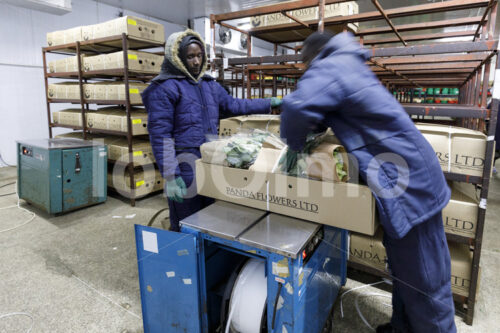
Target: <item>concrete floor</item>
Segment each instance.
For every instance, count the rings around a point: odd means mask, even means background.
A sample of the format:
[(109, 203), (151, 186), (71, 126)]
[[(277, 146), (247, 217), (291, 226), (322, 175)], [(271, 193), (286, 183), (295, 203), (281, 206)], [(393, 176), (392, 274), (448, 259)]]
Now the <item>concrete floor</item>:
[[(166, 206), (161, 194), (138, 201), (135, 208), (115, 197), (109, 197), (106, 203), (56, 217), (50, 216), (22, 202), (21, 206), (36, 212), (37, 216), (32, 222), (9, 231), (1, 231), (19, 226), (31, 215), (16, 208), (0, 210), (0, 332), (27, 332), (32, 323), (28, 316), (13, 316), (2, 318), (5, 314), (17, 312), (29, 313), (33, 321), (32, 333), (45, 332), (77, 333), (82, 332), (130, 333), (142, 332), (141, 310), (134, 235), (134, 224), (145, 224), (156, 211)], [(458, 316), (456, 320), (459, 332), (497, 332), (500, 313), (500, 291), (497, 287), (500, 262), (500, 177), (496, 176), (490, 190), (481, 264), (482, 274), (473, 327), (465, 325)], [(335, 307), (333, 332), (370, 332), (355, 311), (354, 301), (356, 295), (374, 292), (390, 295), (386, 292), (370, 287), (347, 294), (344, 298), (344, 319), (340, 318), (339, 302)], [(360, 308), (370, 324), (374, 326), (389, 321), (391, 309), (383, 304), (391, 301), (381, 297), (369, 297), (359, 299)], [(0, 186), (16, 180), (16, 168), (0, 168)], [(17, 204), (16, 195), (0, 197), (0, 208)], [(0, 195), (15, 191), (14, 184), (0, 188)], [(344, 291), (363, 284), (349, 280)], [(161, 227), (159, 220), (154, 226)]]

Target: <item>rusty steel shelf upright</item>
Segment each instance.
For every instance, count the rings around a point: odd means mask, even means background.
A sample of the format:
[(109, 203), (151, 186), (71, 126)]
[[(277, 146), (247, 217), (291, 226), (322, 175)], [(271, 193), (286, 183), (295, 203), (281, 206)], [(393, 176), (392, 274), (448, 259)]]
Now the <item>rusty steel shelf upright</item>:
[[(70, 128), (74, 130), (82, 130), (82, 138), (87, 139), (87, 133), (96, 133), (123, 136), (127, 138), (128, 151), (127, 162), (115, 161), (108, 161), (114, 166), (124, 168), (130, 180), (130, 192), (119, 191), (120, 195), (127, 197), (130, 201), (131, 206), (135, 206), (136, 196), (135, 168), (133, 160), (133, 139), (131, 113), (132, 107), (129, 84), (131, 79), (146, 82), (154, 77), (135, 72), (131, 78), (128, 62), (128, 49), (142, 49), (156, 47), (164, 47), (164, 43), (147, 42), (133, 37), (129, 37), (125, 32), (120, 35), (107, 37), (98, 39), (41, 48), (42, 49), (45, 89), (49, 137), (52, 138), (52, 127)], [(92, 129), (87, 127), (86, 114), (89, 109), (89, 104), (102, 105), (116, 105), (125, 107), (127, 122), (127, 132), (121, 132), (112, 130)], [(123, 79), (125, 90), (125, 99), (120, 101), (94, 100), (87, 100), (84, 95), (83, 86), (89, 79), (114, 79), (116, 78)], [(97, 55), (104, 53), (118, 52), (123, 50), (123, 58), (124, 66), (123, 70), (108, 70), (85, 72), (82, 63), (82, 55), (89, 53)], [(78, 79), (80, 95), (79, 100), (55, 100), (48, 97), (48, 78), (57, 78)], [(64, 125), (52, 123), (51, 103), (67, 103), (80, 104), (82, 127)], [(48, 73), (46, 53), (57, 53), (67, 55), (77, 55), (78, 73)], [(142, 165), (138, 167), (148, 167), (148, 165)]]
[[(222, 68), (223, 59), (212, 58), (212, 63), (222, 71), (227, 70), (238, 77), (237, 87), (246, 88), (246, 96), (251, 96), (251, 87), (257, 87), (261, 92), (263, 83), (260, 76), (259, 82), (251, 82), (251, 72), (273, 75), (273, 96), (275, 75), (300, 78), (304, 71), (299, 52), (301, 45), (295, 47), (295, 54), (277, 55), (277, 45), (303, 41), (307, 35), (317, 30), (325, 29), (350, 23), (385, 20), (388, 25), (356, 30), (355, 35), (372, 54), (368, 64), (381, 81), (389, 90), (398, 92), (401, 102), (410, 102), (402, 105), (410, 116), (427, 117), (447, 117), (461, 121), (460, 125), (487, 133), (485, 162), (482, 176), (475, 176), (444, 172), (448, 180), (474, 184), (481, 188), (475, 237), (465, 237), (447, 233), (447, 241), (467, 244), (473, 251), (471, 274), (468, 298), (454, 293), (454, 300), (462, 305), (456, 311), (463, 316), (466, 323), (472, 326), (478, 283), (480, 258), (491, 169), (494, 156), (494, 138), (500, 100), (500, 77), (495, 77), (491, 106), (487, 106), (487, 95), (492, 61), (496, 61), (496, 69), (500, 68), (499, 43), (494, 37), (498, 0), (454, 0), (387, 9), (383, 9), (377, 1), (373, 0), (376, 11), (324, 18), (324, 5), (349, 2), (345, 0), (301, 0), (281, 3), (211, 16), (211, 25), (214, 37), (214, 26), (219, 24), (231, 29), (241, 30), (230, 25), (226, 21), (274, 13), (280, 13), (289, 18), (292, 22), (268, 27), (259, 27), (244, 31), (250, 38), (258, 38), (275, 44), (274, 56), (253, 57), (250, 50), (245, 58), (234, 58), (226, 60), (227, 68)], [(458, 104), (412, 104), (414, 87), (459, 87)], [(391, 19), (401, 17), (484, 8), (482, 15), (452, 19), (406, 24), (393, 24)], [(290, 10), (319, 6), (320, 17), (316, 20), (301, 20), (291, 15)], [(464, 27), (473, 25), (475, 29), (469, 30), (403, 35), (403, 33), (451, 27)], [(355, 269), (379, 276), (387, 277), (386, 273), (365, 265), (350, 263)], [(472, 41), (432, 42), (440, 38), (472, 38)], [(380, 34), (393, 34), (387, 38), (368, 38)], [(388, 47), (393, 43), (404, 43), (402, 47)], [(422, 41), (426, 44), (413, 44)]]

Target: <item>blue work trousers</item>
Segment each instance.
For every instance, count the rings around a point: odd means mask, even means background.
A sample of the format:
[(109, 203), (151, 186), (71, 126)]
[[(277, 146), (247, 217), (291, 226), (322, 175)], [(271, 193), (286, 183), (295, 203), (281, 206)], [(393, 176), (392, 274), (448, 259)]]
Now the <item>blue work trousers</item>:
[(450, 256), (442, 221), (441, 212), (436, 215), (412, 228), (403, 239), (394, 239), (384, 234), (384, 245), (386, 249), (389, 264), (393, 277), (393, 292), (392, 301), (393, 305), (392, 326), (404, 332), (421, 333), (452, 333), (456, 332), (454, 317), (455, 312), (451, 288), (451, 271)]

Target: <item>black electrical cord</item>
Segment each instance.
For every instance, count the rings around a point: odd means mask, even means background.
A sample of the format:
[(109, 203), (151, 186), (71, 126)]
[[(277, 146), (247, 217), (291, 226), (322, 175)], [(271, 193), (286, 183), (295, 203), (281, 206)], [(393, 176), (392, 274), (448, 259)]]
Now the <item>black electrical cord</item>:
[(162, 209), (155, 213), (151, 219), (149, 221), (147, 225), (149, 227), (151, 227), (157, 217), (164, 211), (169, 209), (168, 207), (163, 209)]
[(275, 324), (276, 314), (277, 310), (277, 306), (279, 298), (283, 284), (281, 283), (279, 283), (278, 289), (275, 300), (274, 305), (272, 321), (272, 330), (274, 330)]

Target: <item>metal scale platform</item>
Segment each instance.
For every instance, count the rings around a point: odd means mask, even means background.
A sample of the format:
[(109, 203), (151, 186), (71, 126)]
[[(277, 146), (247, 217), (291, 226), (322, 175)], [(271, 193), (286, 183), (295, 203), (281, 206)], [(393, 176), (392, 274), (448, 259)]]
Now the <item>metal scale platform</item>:
[(347, 254), (347, 231), (225, 202), (217, 202), (183, 220), (180, 233), (136, 225), (136, 240), (144, 326), (144, 332), (227, 332), (256, 333), (264, 332), (295, 333), (310, 332), (321, 332), (326, 323), (340, 288), (345, 284)]

